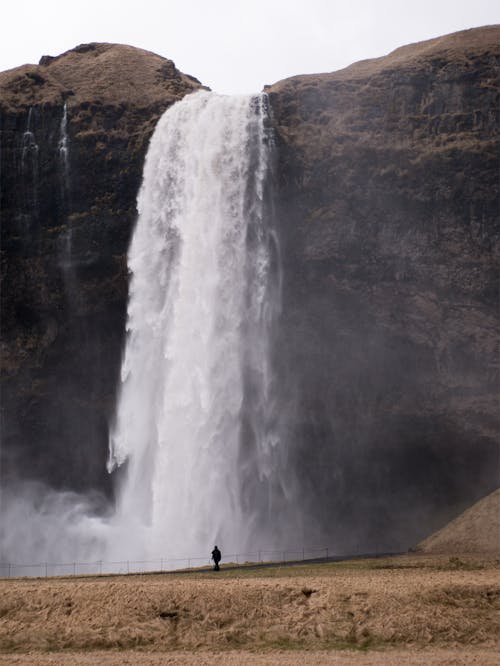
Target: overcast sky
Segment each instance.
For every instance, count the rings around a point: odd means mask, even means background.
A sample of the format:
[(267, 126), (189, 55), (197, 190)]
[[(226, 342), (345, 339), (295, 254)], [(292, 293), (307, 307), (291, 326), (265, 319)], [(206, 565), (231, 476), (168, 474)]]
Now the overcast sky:
[(500, 0), (301, 0), (124, 0), (9, 0), (3, 0), (0, 15), (0, 71), (26, 63), (37, 63), (41, 55), (57, 55), (79, 44), (94, 41), (125, 43), (152, 51), (173, 60), (181, 71), (195, 76), (214, 90), (224, 93), (248, 93), (260, 91), (263, 86), (294, 74), (334, 71), (362, 59), (385, 55), (399, 46), (468, 28), (500, 22)]

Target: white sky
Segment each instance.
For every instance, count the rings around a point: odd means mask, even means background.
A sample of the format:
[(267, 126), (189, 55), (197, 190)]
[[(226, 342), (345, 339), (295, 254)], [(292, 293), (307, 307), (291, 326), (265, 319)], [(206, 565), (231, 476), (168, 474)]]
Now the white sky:
[(500, 22), (500, 0), (282, 0), (79, 0), (3, 0), (0, 12), (0, 71), (26, 63), (37, 63), (41, 55), (57, 55), (81, 43), (102, 41), (128, 44), (149, 50), (172, 59), (181, 71), (195, 76), (215, 91), (223, 93), (248, 93), (260, 91), (263, 86), (295, 74), (334, 71), (362, 59), (381, 56), (400, 46), (463, 29)]

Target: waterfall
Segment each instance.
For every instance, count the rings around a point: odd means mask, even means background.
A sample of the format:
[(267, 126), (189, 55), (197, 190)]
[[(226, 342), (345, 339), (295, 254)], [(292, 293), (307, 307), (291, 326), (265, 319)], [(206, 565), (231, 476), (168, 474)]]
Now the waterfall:
[(277, 242), (273, 231), (269, 188), (272, 147), (266, 95), (227, 97), (200, 90), (172, 106), (159, 121), (149, 146), (138, 203), (138, 220), (129, 251), (128, 264), (131, 275), (126, 341), (115, 422), (110, 433), (109, 471), (124, 466), (112, 540), (116, 553), (147, 557), (167, 552), (194, 555), (207, 552), (216, 542), (224, 551), (241, 552), (251, 545), (271, 543), (277, 511), (286, 499), (278, 471), (281, 449), (275, 415), (273, 375), (270, 358), (270, 340), (279, 305), (279, 262)]
[[(57, 147), (58, 151), (60, 170), (60, 191), (62, 206), (63, 210), (68, 214), (69, 204), (69, 192), (70, 188), (69, 173), (69, 152), (68, 117), (67, 102), (64, 102), (62, 115), (59, 130), (59, 139)], [(74, 275), (72, 275), (73, 263), (73, 231), (70, 217), (67, 217), (66, 224), (66, 232), (63, 238), (63, 243), (61, 265), (65, 274), (65, 280), (67, 288), (75, 295)]]
[[(38, 181), (39, 159), (39, 147), (36, 141), (33, 125), (33, 107), (30, 107), (28, 114), (25, 130), (22, 137), (21, 152), (21, 171), (22, 181), (21, 190), (23, 194), (24, 204), (24, 213), (27, 224), (37, 216), (38, 208)], [(27, 228), (24, 232), (28, 233)]]
[(29, 167), (28, 162), (31, 162), (31, 168), (34, 172), (38, 166), (38, 159), (39, 147), (36, 142), (34, 131), (32, 130), (33, 116), (33, 109), (31, 106), (29, 109), (27, 121), (26, 125), (26, 129), (23, 134), (22, 143), (21, 163), (21, 167), (23, 174)]
[(68, 118), (67, 113), (67, 102), (65, 102), (63, 108), (63, 113), (60, 125), (60, 136), (58, 144), (59, 157), (61, 162), (62, 172), (63, 193), (66, 194), (69, 186), (69, 139), (67, 131)]

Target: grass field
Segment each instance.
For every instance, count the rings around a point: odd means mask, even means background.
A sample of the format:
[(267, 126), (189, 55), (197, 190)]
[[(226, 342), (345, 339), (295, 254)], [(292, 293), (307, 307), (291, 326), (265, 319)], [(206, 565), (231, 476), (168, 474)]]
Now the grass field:
[(334, 563), (204, 572), (176, 575), (155, 574), (126, 576), (0, 580), (0, 664), (152, 664), (292, 664), (296, 663), (437, 664), (496, 664), (500, 631), (500, 561), (494, 557), (409, 555), (391, 558)]

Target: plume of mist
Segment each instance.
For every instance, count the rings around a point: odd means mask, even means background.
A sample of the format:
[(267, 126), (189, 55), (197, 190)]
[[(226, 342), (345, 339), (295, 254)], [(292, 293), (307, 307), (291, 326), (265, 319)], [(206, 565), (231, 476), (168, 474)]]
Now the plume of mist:
[(0, 562), (7, 563), (25, 564), (43, 562), (60, 562), (87, 561), (100, 559), (103, 553), (104, 535), (107, 529), (104, 511), (104, 498), (97, 493), (85, 496), (69, 491), (55, 491), (38, 482), (24, 482), (2, 490), (0, 513)]

